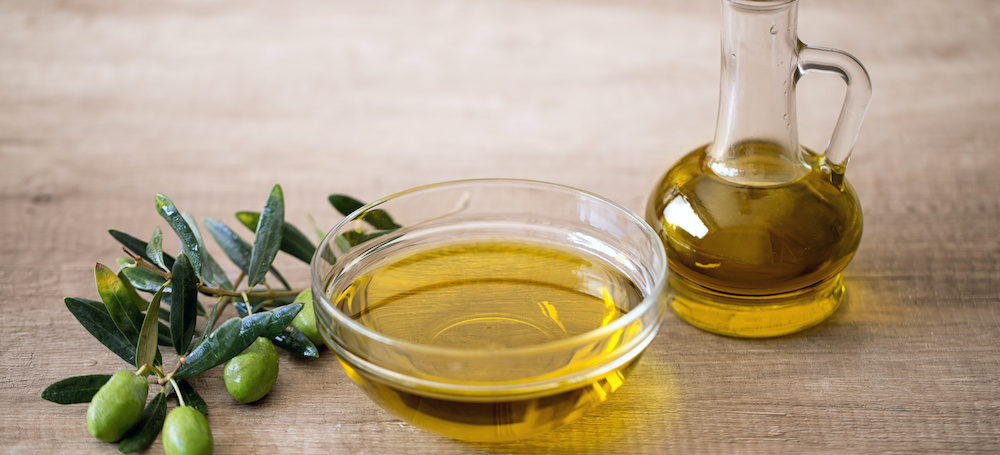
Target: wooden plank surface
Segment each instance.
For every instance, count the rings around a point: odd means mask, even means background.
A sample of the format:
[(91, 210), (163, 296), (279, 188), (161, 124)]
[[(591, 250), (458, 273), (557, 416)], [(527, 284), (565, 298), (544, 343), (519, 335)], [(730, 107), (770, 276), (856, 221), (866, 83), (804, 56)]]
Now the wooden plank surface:
[[(228, 220), (236, 210), (259, 210), (274, 182), (284, 186), (289, 220), (303, 227), (309, 215), (326, 229), (339, 219), (324, 199), (336, 191), (368, 200), (421, 184), (470, 177), (520, 177), (559, 182), (597, 192), (640, 212), (658, 175), (684, 153), (712, 139), (718, 95), (719, 6), (716, 1), (646, 0), (235, 1), (0, 0), (0, 379), (0, 451), (7, 453), (114, 453), (114, 446), (90, 439), (84, 424), (85, 405), (59, 406), (38, 398), (44, 386), (69, 375), (113, 371), (125, 365), (83, 331), (61, 303), (64, 296), (94, 297), (93, 263), (113, 264), (121, 252), (105, 230), (112, 227), (144, 237), (163, 224), (152, 208), (155, 192), (167, 194), (186, 212)], [(634, 375), (607, 403), (578, 422), (533, 440), (502, 444), (466, 444), (425, 433), (379, 410), (350, 383), (331, 354), (307, 363), (284, 355), (275, 392), (257, 405), (239, 405), (226, 395), (218, 368), (194, 380), (210, 406), (217, 453), (915, 453), (994, 453), (1000, 449), (1000, 85), (1000, 3), (992, 0), (810, 0), (800, 6), (800, 35), (807, 43), (846, 49), (863, 61), (873, 76), (875, 97), (848, 173), (865, 207), (865, 231), (861, 249), (846, 271), (849, 300), (831, 320), (800, 335), (765, 341), (739, 341), (697, 331), (671, 314)], [(844, 91), (838, 80), (808, 77), (800, 84), (799, 130), (805, 146), (823, 148)], [(300, 285), (308, 282), (305, 266), (282, 259), (287, 278)]]

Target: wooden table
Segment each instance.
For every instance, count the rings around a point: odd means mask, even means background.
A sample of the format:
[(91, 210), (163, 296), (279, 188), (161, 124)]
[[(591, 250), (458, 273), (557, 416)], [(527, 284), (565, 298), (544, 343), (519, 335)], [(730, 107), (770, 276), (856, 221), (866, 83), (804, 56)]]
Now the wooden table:
[[(0, 352), (0, 451), (10, 453), (113, 453), (116, 446), (92, 440), (84, 426), (85, 405), (60, 406), (38, 398), (45, 385), (74, 374), (110, 373), (126, 365), (91, 338), (64, 307), (63, 296), (97, 298), (91, 269), (96, 261), (113, 266), (122, 253), (105, 229), (114, 228), (146, 238), (163, 222), (153, 210), (154, 193), (166, 193), (183, 210), (232, 222), (236, 210), (260, 210), (273, 183), (283, 184), (289, 221), (307, 229), (309, 215), (326, 230), (340, 218), (325, 201), (329, 193), (346, 193), (369, 200), (417, 185), (471, 177), (514, 177), (553, 181), (597, 192), (640, 212), (657, 177), (682, 154), (712, 139), (718, 96), (719, 5), (716, 1), (496, 1), (178, 1), (2, 0), (0, 4)], [(1000, 36), (1000, 1), (812, 0), (801, 4), (800, 35), (805, 42), (849, 50), (868, 66), (876, 92), (848, 173), (864, 204), (865, 232), (860, 251), (847, 269), (848, 302), (830, 321), (799, 335), (764, 341), (733, 340), (699, 331), (668, 314), (661, 332), (626, 386), (595, 412), (542, 438), (507, 444), (467, 444), (425, 433), (378, 409), (349, 382), (328, 350), (316, 362), (281, 356), (281, 375), (271, 396), (256, 405), (239, 405), (226, 394), (218, 367), (194, 381), (208, 403), (217, 453), (756, 453), (995, 452), (1000, 450)], [(822, 149), (833, 125), (844, 88), (838, 79), (809, 76), (800, 85), (799, 125), (803, 144)], [(295, 284), (308, 283), (306, 266), (284, 256), (278, 263)]]

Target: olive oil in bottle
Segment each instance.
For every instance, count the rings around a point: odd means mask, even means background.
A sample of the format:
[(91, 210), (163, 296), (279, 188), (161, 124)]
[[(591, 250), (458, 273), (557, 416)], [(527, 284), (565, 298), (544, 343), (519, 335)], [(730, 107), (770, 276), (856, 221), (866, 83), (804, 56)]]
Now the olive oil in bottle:
[[(671, 307), (676, 314), (697, 327), (719, 334), (741, 337), (769, 337), (793, 333), (820, 323), (837, 310), (843, 300), (844, 288), (840, 274), (860, 244), (862, 217), (857, 197), (843, 175), (871, 97), (871, 84), (863, 65), (843, 51), (808, 46), (797, 38), (797, 0), (722, 0), (722, 29), (720, 98), (714, 142), (683, 157), (658, 181), (647, 204), (646, 219), (659, 233), (666, 246), (670, 268)], [(811, 71), (839, 75), (847, 84), (844, 103), (828, 147), (819, 155), (799, 145), (796, 117), (796, 83)]]
[[(511, 241), (466, 241), (442, 244), (387, 256), (380, 265), (355, 278), (334, 302), (338, 309), (368, 328), (390, 338), (423, 346), (489, 352), (530, 347), (578, 336), (614, 322), (645, 297), (620, 271), (596, 258), (546, 245)], [(454, 382), (457, 387), (432, 390), (362, 371), (342, 357), (340, 362), (351, 378), (374, 400), (406, 421), (453, 438), (476, 441), (513, 440), (541, 432), (575, 419), (601, 402), (621, 384), (638, 357), (628, 359), (611, 369), (591, 368), (585, 362), (597, 362), (593, 344), (585, 351), (569, 353), (569, 365), (561, 365), (545, 356), (517, 359), (518, 364), (484, 362), (482, 368), (452, 376), (454, 366), (444, 357), (426, 356), (405, 360), (425, 378), (440, 383)], [(567, 368), (587, 372), (542, 390), (521, 388), (521, 381), (509, 378), (523, 375), (525, 387), (557, 376)], [(490, 394), (462, 393), (463, 386), (504, 384), (503, 391)]]
[[(718, 176), (708, 168), (703, 147), (685, 156), (664, 176), (649, 203), (647, 215), (665, 242), (671, 269), (672, 309), (688, 322), (710, 331), (733, 336), (764, 337), (791, 333), (816, 324), (834, 312), (843, 300), (843, 285), (840, 273), (853, 256), (860, 242), (862, 227), (860, 205), (853, 190), (843, 177), (821, 167), (820, 156), (805, 154), (804, 175), (790, 182), (774, 186), (759, 186), (729, 181)], [(766, 172), (769, 167), (782, 167), (772, 144), (747, 144), (757, 149), (745, 164)]]

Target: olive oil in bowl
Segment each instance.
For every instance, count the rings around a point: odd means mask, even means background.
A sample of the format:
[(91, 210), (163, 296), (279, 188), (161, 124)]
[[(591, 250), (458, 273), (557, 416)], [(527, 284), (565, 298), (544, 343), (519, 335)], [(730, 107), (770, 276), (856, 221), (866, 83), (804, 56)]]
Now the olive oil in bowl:
[[(571, 188), (537, 182), (510, 180), (474, 180), (444, 183), (406, 192), (362, 208), (335, 227), (323, 242), (313, 262), (313, 291), (319, 330), (349, 376), (374, 402), (407, 422), (452, 438), (471, 441), (501, 441), (527, 438), (572, 421), (604, 401), (621, 386), (656, 333), (666, 310), (666, 254), (656, 233), (636, 215), (605, 199)], [(395, 218), (391, 228), (371, 230), (367, 224), (375, 211)]]
[[(396, 339), (422, 345), (482, 352), (528, 347), (579, 336), (612, 323), (644, 298), (627, 277), (597, 260), (544, 245), (489, 241), (443, 245), (397, 258), (387, 258), (384, 264), (353, 280), (336, 301), (337, 308), (371, 330)], [(550, 429), (575, 418), (600, 403), (622, 384), (633, 363), (631, 358), (609, 368), (600, 368), (540, 390), (519, 390), (516, 381), (510, 381), (510, 391), (494, 394), (430, 391), (407, 387), (354, 369), (346, 361), (343, 366), (370, 397), (409, 422), (460, 439), (483, 441), (515, 439)], [(512, 378), (512, 368), (530, 374), (531, 383), (557, 377), (567, 369), (577, 369), (595, 360), (589, 343), (584, 349), (564, 359), (565, 365), (554, 365), (547, 355), (537, 363), (483, 362), (476, 371), (463, 371), (459, 377), (448, 371), (450, 359), (430, 359), (419, 366), (426, 378), (444, 379), (462, 385), (493, 384), (496, 378)]]

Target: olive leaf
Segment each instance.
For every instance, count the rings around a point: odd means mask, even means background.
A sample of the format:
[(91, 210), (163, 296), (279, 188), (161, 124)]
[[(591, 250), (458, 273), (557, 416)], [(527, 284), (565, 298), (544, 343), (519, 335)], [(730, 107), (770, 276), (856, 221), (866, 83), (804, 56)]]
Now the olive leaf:
[(207, 417), (208, 409), (207, 404), (192, 386), (186, 380), (177, 381), (179, 389), (179, 395), (187, 406), (193, 407)]
[(119, 269), (117, 275), (125, 288), (127, 293), (129, 294), (139, 311), (146, 311), (148, 307), (148, 302), (139, 295), (136, 288), (132, 284), (130, 279), (124, 274), (123, 269)]
[(132, 344), (135, 344), (138, 340), (143, 317), (137, 308), (134, 300), (120, 278), (107, 267), (99, 263), (95, 266), (95, 278), (97, 290), (109, 314), (116, 326)]
[[(309, 358), (319, 358), (319, 349), (300, 330), (293, 326), (289, 325), (301, 309), (301, 304), (290, 304), (271, 311), (279, 314), (266, 334), (275, 346), (283, 349), (298, 357)], [(241, 316), (246, 316), (248, 312), (245, 302), (238, 302), (233, 306)], [(285, 309), (285, 312), (278, 311)]]
[(288, 326), (279, 334), (270, 338), (275, 345), (292, 354), (304, 358), (319, 358), (319, 351), (315, 344), (310, 341), (307, 336), (298, 329), (293, 326)]
[(233, 285), (221, 267), (210, 254), (205, 254), (205, 263), (203, 268), (204, 272), (204, 278), (206, 282), (213, 285), (216, 287), (227, 290), (233, 290)]
[(134, 364), (136, 354), (135, 346), (117, 327), (109, 314), (103, 303), (85, 299), (67, 297), (63, 300), (68, 309), (87, 331), (110, 350), (131, 365)]
[[(65, 302), (67, 307), (82, 325), (96, 338), (113, 352), (130, 364), (135, 364), (137, 342), (129, 339), (118, 328), (110, 314), (108, 309), (104, 302), (80, 298), (65, 298)], [(157, 324), (159, 333), (157, 339), (160, 345), (169, 345), (169, 328), (162, 324)], [(161, 354), (156, 350), (153, 364), (159, 365), (161, 361)], [(137, 314), (140, 328), (144, 322), (142, 314)]]
[[(402, 226), (398, 225), (387, 212), (381, 209), (372, 209), (361, 213), (355, 218), (368, 223), (377, 229), (384, 230), (392, 230), (401, 228)], [(364, 206), (362, 202), (345, 195), (334, 194), (328, 197), (329, 202), (344, 216), (348, 216)]]
[[(224, 355), (229, 358), (236, 356), (250, 345), (259, 337), (271, 338), (282, 333), (302, 308), (302, 304), (290, 304), (271, 310), (247, 315), (241, 319), (240, 339), (233, 349), (240, 348), (234, 352), (228, 352)], [(241, 313), (245, 314), (245, 304), (241, 302), (240, 305), (244, 311)]]
[(187, 351), (195, 331), (198, 301), (197, 280), (196, 273), (186, 254), (182, 253), (177, 259), (172, 270), (172, 286), (170, 320), (170, 330), (174, 348), (178, 355), (182, 355)]
[(284, 296), (275, 298), (267, 297), (250, 297), (249, 301), (254, 311), (256, 311), (262, 308), (274, 308), (284, 306), (294, 302), (294, 296)]
[[(170, 335), (170, 331), (169, 327), (162, 322), (158, 321), (157, 342), (158, 346), (172, 346), (173, 344), (172, 339)], [(161, 308), (159, 312), (163, 318), (162, 313), (168, 313), (168, 311)]]
[[(344, 235), (345, 234), (337, 234), (333, 239), (333, 244), (335, 244), (342, 253), (347, 253), (354, 245), (350, 243)], [(335, 256), (332, 251), (328, 246), (326, 250), (321, 253), (324, 259), (328, 261), (332, 264), (335, 263)]]
[(228, 360), (239, 354), (253, 343), (259, 337), (264, 333), (272, 319), (272, 312), (259, 312), (248, 316), (241, 318), (241, 325), (237, 341), (231, 346), (229, 351), (225, 352), (222, 356)]
[(139, 421), (118, 445), (118, 451), (121, 453), (127, 453), (142, 452), (152, 444), (161, 431), (166, 417), (166, 401), (164, 393), (157, 393), (155, 397), (148, 403), (144, 409)]
[(205, 217), (202, 221), (208, 231), (222, 249), (226, 255), (244, 274), (248, 274), (252, 248), (250, 244), (245, 241), (227, 226), (223, 223), (213, 218)]
[[(245, 274), (249, 274), (252, 251), (252, 246), (241, 238), (225, 224), (211, 218), (204, 218), (203, 221), (213, 237), (222, 248), (227, 257)], [(269, 271), (277, 278), (286, 289), (290, 289), (290, 285), (272, 264)], [(259, 219), (259, 214), (254, 213), (252, 220), (251, 230), (255, 230)], [(283, 231), (282, 238), (282, 244), (285, 243), (285, 231)], [(237, 216), (243, 213), (252, 213), (250, 212), (239, 212)]]
[[(304, 233), (292, 224), (285, 222), (281, 226), (282, 237), (279, 249), (304, 262), (310, 263), (316, 248)], [(236, 217), (241, 223), (252, 231), (256, 232), (258, 222), (261, 215), (259, 212), (240, 211), (236, 213)]]
[(347, 216), (366, 205), (362, 202), (349, 196), (338, 194), (333, 194), (328, 196), (328, 200), (339, 213), (344, 216)]
[(377, 229), (386, 230), (393, 230), (401, 228), (402, 226), (396, 223), (388, 213), (381, 209), (372, 209), (361, 214), (360, 219), (370, 224)]
[(186, 212), (182, 212), (181, 216), (187, 224), (195, 238), (199, 247), (199, 249), (202, 253), (203, 258), (205, 254), (204, 246), (204, 242), (199, 228), (195, 219), (190, 213)]
[(252, 288), (262, 281), (279, 251), (282, 235), (281, 228), (284, 218), (284, 208), (283, 195), (280, 185), (275, 185), (270, 193), (257, 225), (248, 272), (248, 287)]
[[(301, 309), (301, 304), (293, 304), (275, 310), (255, 313), (242, 318), (231, 318), (214, 331), (185, 358), (185, 364), (177, 372), (174, 377), (178, 379), (185, 379), (196, 375), (229, 360), (239, 354), (249, 346), (259, 337), (274, 333), (283, 334), (286, 327)], [(245, 315), (245, 303), (242, 307)], [(314, 357), (319, 356), (317, 351)]]
[(187, 255), (190, 264), (196, 276), (202, 276), (202, 250), (197, 237), (188, 223), (183, 216), (170, 199), (158, 192), (155, 197), (155, 206), (157, 211), (167, 222), (180, 239), (183, 253)]
[(197, 223), (193, 216), (186, 212), (181, 215), (187, 223), (195, 237), (201, 251), (202, 264), (202, 268), (200, 276), (205, 284), (228, 290), (233, 290), (233, 285), (229, 280), (225, 273), (205, 247), (204, 241)]
[(158, 225), (156, 226), (150, 241), (147, 245), (145, 249), (146, 254), (151, 260), (155, 264), (162, 269), (166, 271), (167, 267), (164, 260), (164, 254), (162, 248), (162, 232)]
[(205, 341), (210, 332), (209, 329), (214, 327), (217, 317), (220, 306), (219, 301), (216, 301), (207, 317), (205, 325), (207, 329), (202, 331), (201, 335), (199, 337), (191, 347), (193, 349), (195, 348)]
[[(342, 237), (350, 247), (355, 246), (367, 241), (392, 232), (391, 230), (370, 233), (359, 230), (344, 231), (338, 238), (342, 236)], [(335, 243), (337, 240), (335, 237)]]
[[(148, 262), (155, 264), (154, 260), (148, 256), (146, 252), (148, 244), (144, 241), (121, 231), (109, 229), (109, 234), (116, 240), (132, 252)], [(163, 254), (163, 261), (166, 268), (164, 270), (172, 268), (174, 262), (174, 258), (167, 254)]]
[[(126, 278), (135, 289), (147, 292), (154, 293), (166, 283), (166, 279), (159, 275), (145, 268), (144, 267), (122, 267), (119, 271), (119, 276), (124, 275)], [(164, 292), (170, 292), (169, 285)], [(135, 263), (130, 261), (131, 265)]]
[[(233, 317), (222, 324), (184, 358), (184, 363), (173, 376), (176, 380), (191, 378), (228, 360), (224, 355), (234, 348), (239, 338), (241, 326), (241, 318)], [(246, 345), (239, 350), (245, 349)]]
[(94, 375), (87, 375), (70, 377), (56, 382), (50, 385), (41, 392), (41, 398), (59, 404), (68, 404), (85, 403), (90, 402), (99, 389), (111, 378), (111, 375), (103, 374), (96, 374)]
[(270, 311), (273, 316), (266, 329), (260, 336), (268, 338), (272, 338), (283, 332), (289, 325), (304, 306), (300, 303), (293, 303), (276, 308)]
[[(70, 300), (74, 300), (76, 304), (82, 304), (101, 312), (106, 315), (110, 317), (107, 309), (103, 302), (96, 300), (81, 298), (72, 298), (66, 297), (64, 301), (68, 299)], [(116, 329), (118, 328), (111, 325)]]
[[(172, 290), (169, 284), (165, 287), (161, 301), (161, 302), (166, 304), (169, 308), (171, 306), (173, 299), (173, 295)], [(196, 312), (197, 316), (206, 316), (206, 311), (200, 301), (197, 302)], [(161, 309), (161, 313), (164, 313), (167, 321), (169, 321), (169, 310)], [(151, 291), (155, 293), (155, 290)]]
[(136, 349), (136, 367), (139, 368), (146, 364), (154, 364), (158, 350), (157, 348), (160, 323), (158, 317), (162, 295), (162, 288), (153, 297), (143, 321)]

